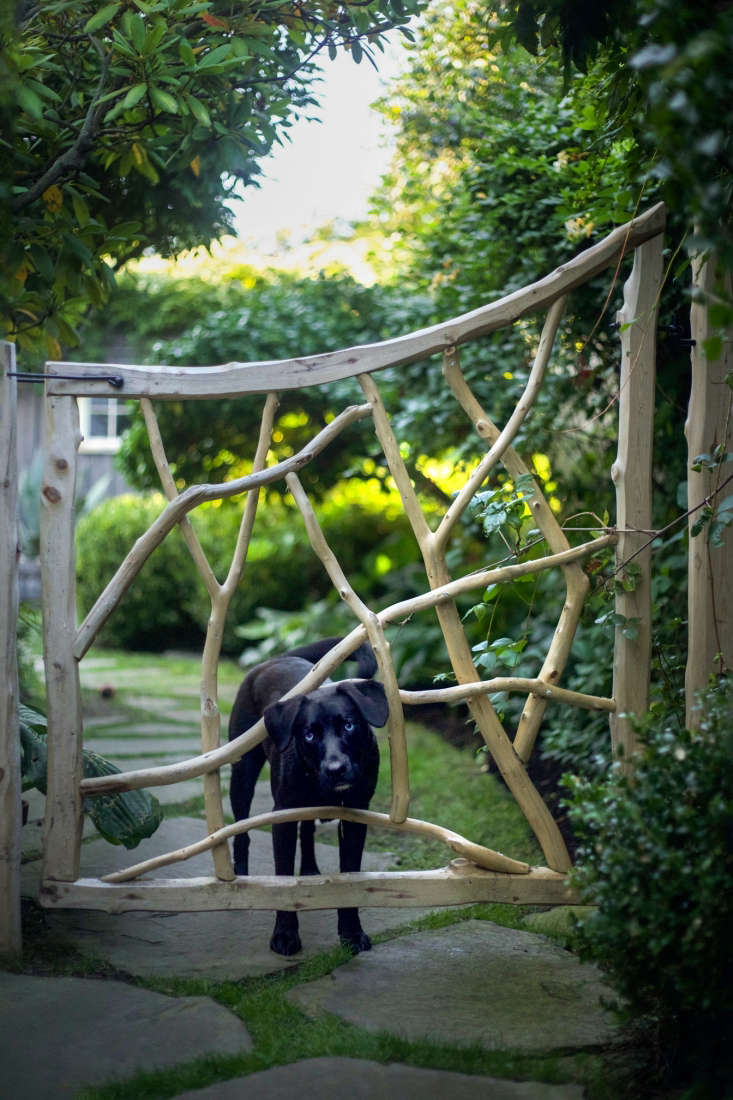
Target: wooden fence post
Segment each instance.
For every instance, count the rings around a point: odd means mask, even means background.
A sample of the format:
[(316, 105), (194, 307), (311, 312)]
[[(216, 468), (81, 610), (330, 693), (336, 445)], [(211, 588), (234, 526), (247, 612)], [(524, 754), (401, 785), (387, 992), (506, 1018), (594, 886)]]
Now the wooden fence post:
[(45, 403), (46, 417), (45, 460), (41, 496), (41, 544), (44, 663), (45, 668), (48, 730), (48, 769), (44, 840), (43, 880), (76, 881), (79, 873), (82, 814), (80, 787), (82, 775), (82, 722), (78, 663), (73, 655), (76, 624), (74, 525), (74, 502), (77, 451), (80, 440), (77, 403), (74, 398), (49, 396), (46, 392)]
[[(691, 391), (686, 430), (688, 446), (688, 500), (690, 532), (688, 570), (688, 656), (685, 681), (686, 723), (690, 729), (696, 725), (695, 693), (706, 686), (711, 674), (733, 669), (733, 527), (720, 531), (721, 545), (710, 545), (710, 524), (694, 537), (691, 530), (702, 515), (701, 505), (712, 495), (712, 506), (733, 495), (733, 483), (725, 484), (733, 475), (733, 462), (729, 461), (711, 469), (691, 470), (694, 459), (704, 453), (710, 454), (720, 444), (724, 453), (732, 451), (733, 390), (726, 383), (726, 376), (733, 370), (732, 329), (727, 330), (720, 355), (712, 360), (705, 354), (705, 342), (714, 335), (709, 319), (708, 306), (716, 291), (716, 262), (714, 257), (697, 256), (693, 260), (693, 284), (701, 293), (691, 306), (692, 366)], [(731, 278), (728, 272), (725, 291), (731, 296)]]
[(613, 754), (624, 761), (624, 769), (628, 771), (637, 744), (631, 719), (646, 712), (648, 703), (651, 645), (651, 549), (649, 532), (652, 526), (652, 458), (655, 397), (656, 329), (660, 290), (662, 281), (663, 239), (661, 233), (636, 249), (632, 272), (624, 287), (624, 304), (617, 317), (621, 330), (622, 355), (619, 394), (619, 433), (617, 457), (612, 469), (612, 477), (616, 487), (618, 540), (615, 561), (622, 576), (626, 562), (636, 564), (636, 583), (632, 590), (617, 585), (616, 612), (619, 618), (615, 634), (613, 670), (613, 695), (618, 709), (610, 718)]
[(3, 666), (0, 672), (0, 955), (21, 951), (20, 886), (20, 861), (22, 820), (20, 750), (18, 719), (18, 687), (16, 637), (18, 602), (17, 459), (16, 419), (17, 411), (17, 382), (7, 374), (15, 369), (15, 348), (9, 343), (0, 344), (0, 628), (3, 632)]

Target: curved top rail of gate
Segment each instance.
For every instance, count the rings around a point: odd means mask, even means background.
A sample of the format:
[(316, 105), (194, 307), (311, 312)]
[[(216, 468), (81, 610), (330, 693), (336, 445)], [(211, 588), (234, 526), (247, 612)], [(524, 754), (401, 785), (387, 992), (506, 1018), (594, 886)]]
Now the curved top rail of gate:
[[(382, 342), (301, 358), (200, 367), (142, 366), (121, 366), (109, 364), (89, 364), (121, 379), (120, 397), (176, 398), (184, 395), (190, 399), (246, 395), (318, 385), (413, 362), (509, 325), (530, 311), (541, 310), (608, 267), (649, 239), (661, 233), (665, 223), (664, 205), (660, 203), (632, 221), (612, 231), (609, 235), (545, 277), (496, 301), (445, 322)], [(48, 394), (55, 395), (92, 396), (109, 393), (109, 383), (91, 378), (85, 381), (55, 380), (48, 383)], [(47, 371), (52, 374), (80, 368), (78, 363), (48, 362)]]

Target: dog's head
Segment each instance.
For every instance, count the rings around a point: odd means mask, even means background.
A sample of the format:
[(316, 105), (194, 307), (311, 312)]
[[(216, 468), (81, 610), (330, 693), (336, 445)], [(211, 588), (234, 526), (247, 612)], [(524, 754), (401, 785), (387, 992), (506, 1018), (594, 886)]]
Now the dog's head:
[(270, 737), (280, 754), (291, 745), (308, 772), (317, 778), (323, 791), (341, 797), (361, 779), (369, 756), (375, 754), (375, 740), (370, 726), (383, 726), (387, 720), (389, 709), (383, 685), (375, 681), (353, 679), (325, 685), (312, 692), (270, 705), (264, 712), (265, 724)]

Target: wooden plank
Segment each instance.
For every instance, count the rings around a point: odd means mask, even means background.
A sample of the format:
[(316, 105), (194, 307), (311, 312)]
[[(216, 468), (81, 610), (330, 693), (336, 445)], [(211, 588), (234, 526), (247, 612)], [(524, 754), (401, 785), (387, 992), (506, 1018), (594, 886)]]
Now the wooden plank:
[(17, 382), (7, 374), (15, 369), (14, 345), (3, 341), (0, 345), (0, 626), (4, 635), (2, 642), (3, 666), (0, 672), (0, 954), (18, 953), (21, 949), (20, 870), (22, 821), (20, 747), (18, 723), (18, 687), (16, 633), (18, 606), (18, 563), (19, 557), (17, 515)]
[(48, 777), (44, 834), (43, 878), (73, 881), (78, 877), (82, 821), (80, 783), (82, 776), (82, 723), (78, 664), (71, 652), (76, 628), (74, 524), (74, 501), (77, 449), (81, 439), (76, 399), (46, 396), (46, 451), (41, 496), (41, 547), (44, 661), (46, 681), (48, 731)]
[(217, 910), (281, 909), (299, 911), (355, 906), (362, 907), (400, 907), (446, 906), (482, 902), (550, 905), (580, 904), (580, 897), (567, 883), (565, 876), (543, 868), (534, 868), (526, 876), (484, 871), (465, 861), (457, 860), (444, 868), (428, 871), (346, 873), (330, 876), (285, 877), (267, 876), (238, 877), (233, 883), (225, 883), (213, 877), (147, 880), (121, 884), (107, 884), (98, 879), (81, 879), (74, 883), (46, 881), (41, 886), (40, 898), (42, 906), (50, 908), (96, 909), (112, 913), (143, 910), (154, 911), (199, 912)]
[[(612, 231), (608, 236), (540, 280), (487, 305), (440, 324), (382, 342), (300, 358), (249, 363), (233, 363), (212, 367), (133, 366), (92, 363), (49, 362), (46, 369), (51, 373), (116, 375), (123, 381), (119, 392), (122, 397), (149, 397), (175, 400), (182, 396), (199, 399), (295, 389), (327, 383), (392, 366), (408, 364), (511, 324), (525, 313), (546, 309), (556, 300), (619, 260), (621, 256), (662, 231), (665, 218), (664, 206), (660, 203), (630, 222)], [(59, 379), (49, 382), (49, 393), (108, 397), (112, 391), (107, 380), (92, 378), (72, 381)]]
[(617, 456), (612, 468), (612, 477), (616, 488), (618, 541), (616, 549), (616, 567), (622, 574), (626, 563), (633, 563), (640, 572), (632, 592), (617, 585), (616, 610), (636, 633), (632, 638), (618, 626), (615, 633), (613, 672), (613, 694), (617, 709), (610, 719), (613, 754), (623, 758), (625, 768), (629, 769), (636, 742), (631, 717), (643, 715), (648, 705), (651, 648), (651, 547), (648, 536), (652, 525), (652, 462), (654, 423), (656, 362), (656, 328), (663, 270), (663, 236), (659, 235), (636, 249), (632, 272), (624, 287), (624, 305), (616, 316), (621, 328), (622, 357), (619, 390), (619, 432)]
[[(726, 462), (711, 470), (703, 468), (698, 472), (691, 470), (694, 459), (702, 453), (711, 454), (716, 445), (722, 445), (723, 452), (733, 452), (732, 392), (724, 380), (733, 368), (733, 329), (728, 329), (720, 357), (708, 360), (704, 343), (714, 334), (709, 320), (708, 305), (716, 290), (716, 265), (714, 257), (704, 261), (698, 256), (693, 262), (693, 283), (703, 293), (702, 301), (694, 300), (691, 308), (692, 364), (691, 392), (686, 429), (688, 445), (688, 506), (690, 513), (688, 600), (688, 657), (685, 682), (687, 726), (693, 728), (700, 718), (694, 695), (707, 685), (710, 675), (733, 669), (733, 527), (728, 527), (722, 534), (722, 545), (715, 547), (708, 540), (708, 528), (693, 538), (691, 530), (701, 513), (699, 505), (711, 498), (714, 504), (733, 494), (733, 461)], [(731, 295), (730, 272), (727, 279), (727, 294)]]

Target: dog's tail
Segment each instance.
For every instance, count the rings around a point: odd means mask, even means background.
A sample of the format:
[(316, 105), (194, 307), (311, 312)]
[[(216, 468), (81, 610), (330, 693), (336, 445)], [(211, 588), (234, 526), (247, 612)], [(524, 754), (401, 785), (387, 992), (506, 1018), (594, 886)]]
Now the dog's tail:
[[(341, 636), (335, 636), (289, 650), (287, 655), (300, 657), (315, 663), (342, 640)], [(377, 662), (372, 649), (368, 642), (365, 642), (346, 659), (356, 661), (358, 678), (371, 679), (377, 671)]]

